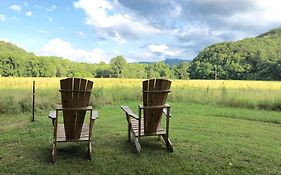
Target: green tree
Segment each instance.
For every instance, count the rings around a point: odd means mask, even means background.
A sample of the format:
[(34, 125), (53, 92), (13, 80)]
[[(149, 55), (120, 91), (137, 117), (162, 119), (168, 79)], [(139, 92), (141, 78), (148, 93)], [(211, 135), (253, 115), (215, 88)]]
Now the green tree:
[(180, 65), (174, 65), (172, 70), (173, 78), (180, 79), (189, 79), (189, 63), (185, 62), (182, 63), (178, 64)]
[(125, 59), (124, 60), (123, 56), (118, 56), (116, 57), (115, 57), (110, 60), (111, 74), (112, 77), (117, 78), (123, 77), (123, 72), (124, 68), (127, 63)]

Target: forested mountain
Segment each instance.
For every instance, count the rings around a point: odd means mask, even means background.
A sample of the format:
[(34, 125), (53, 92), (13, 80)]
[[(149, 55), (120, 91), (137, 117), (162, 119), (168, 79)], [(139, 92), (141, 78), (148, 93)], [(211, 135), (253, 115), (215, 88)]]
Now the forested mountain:
[[(171, 67), (175, 66), (173, 65), (178, 65), (184, 63), (189, 63), (192, 61), (188, 60), (181, 59), (175, 58), (168, 58), (163, 61), (163, 62)], [(137, 63), (144, 64), (152, 64), (155, 62), (139, 62)]]
[[(281, 80), (281, 28), (277, 28), (253, 38), (248, 38), (235, 42), (226, 42), (209, 46), (201, 51), (198, 55), (191, 63), (187, 62), (180, 62), (183, 60), (166, 60), (168, 64), (163, 61), (148, 64), (134, 63), (130, 64), (121, 56), (113, 57), (109, 64), (102, 62), (98, 64), (92, 64), (72, 62), (67, 59), (56, 57), (37, 56), (32, 53), (29, 53), (13, 44), (2, 41), (0, 41), (0, 76), (54, 77), (94, 77), (141, 78), (157, 78), (162, 77), (180, 79), (189, 79), (189, 77), (193, 79), (245, 79), (268, 80)], [(171, 61), (180, 63), (171, 66)]]
[(30, 76), (35, 77), (68, 76), (72, 76), (77, 75), (78, 77), (80, 73), (83, 72), (83, 76), (92, 76), (91, 72), (87, 71), (83, 71), (88, 69), (92, 70), (96, 67), (94, 65), (81, 63), (74, 63), (68, 60), (57, 57), (39, 57), (33, 54), (34, 53), (29, 53), (13, 44), (2, 41), (0, 41), (0, 76)]
[(147, 65), (148, 64), (131, 64), (127, 63), (125, 59), (121, 55), (111, 59), (110, 64), (106, 64), (103, 62), (96, 64), (79, 63), (70, 61), (64, 58), (56, 57), (37, 56), (32, 53), (29, 53), (13, 44), (4, 41), (0, 41), (0, 76), (6, 77), (11, 76), (38, 77), (94, 77), (98, 78), (102, 77), (135, 78), (147, 78), (154, 77), (156, 78), (163, 77), (181, 79), (189, 79), (188, 68), (188, 63), (183, 63), (170, 67), (162, 61), (163, 62), (158, 62)]
[(212, 45), (204, 49), (198, 55), (192, 62), (190, 66), (190, 78), (203, 79), (215, 79), (216, 76), (219, 79), (246, 79), (269, 80), (281, 80), (281, 28), (277, 28), (253, 38), (249, 38), (245, 39), (235, 42), (226, 42), (218, 44)]
[(177, 65), (178, 65), (185, 62), (190, 63), (191, 61), (190, 60), (186, 60), (175, 58), (168, 58), (164, 60), (164, 63), (170, 65), (170, 66)]

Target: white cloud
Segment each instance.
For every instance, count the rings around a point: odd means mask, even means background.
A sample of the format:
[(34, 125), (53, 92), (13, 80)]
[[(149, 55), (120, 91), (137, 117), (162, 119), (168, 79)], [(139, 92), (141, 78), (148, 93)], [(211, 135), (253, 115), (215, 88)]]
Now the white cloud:
[(46, 11), (51, 12), (55, 10), (56, 9), (56, 5), (52, 5), (51, 7), (46, 9)]
[(6, 21), (4, 20), (6, 19), (4, 15), (0, 14), (0, 22)]
[(171, 3), (174, 7), (174, 9), (173, 10), (169, 12), (171, 17), (175, 17), (174, 18), (179, 16), (181, 14), (182, 10), (182, 8), (180, 4), (179, 4), (175, 1), (171, 1)]
[(126, 42), (125, 40), (117, 31), (113, 31), (114, 35), (114, 38), (113, 38), (118, 44), (122, 44)]
[(42, 6), (36, 5), (35, 3), (34, 7), (40, 9), (42, 9)]
[(9, 42), (11, 43), (12, 42), (8, 39), (4, 38), (0, 38), (0, 41)]
[(28, 5), (28, 4), (25, 0), (24, 2), (24, 6), (27, 7)]
[(259, 23), (261, 22), (270, 23), (281, 22), (281, 17), (280, 19), (281, 14), (281, 10), (280, 9), (281, 5), (281, 1), (275, 0), (266, 0), (268, 1), (260, 0), (256, 0), (255, 2), (258, 8), (257, 9), (255, 12), (256, 13), (252, 15), (252, 19), (255, 20), (259, 19)]
[(32, 12), (30, 11), (29, 11), (25, 13), (27, 17), (28, 15), (28, 17), (31, 16), (32, 16)]
[(87, 50), (73, 48), (70, 43), (66, 42), (59, 38), (58, 38), (51, 40), (39, 50), (38, 55), (51, 56), (56, 56), (60, 57), (67, 58), (73, 61), (84, 62), (93, 63), (97, 63), (101, 61), (104, 61), (109, 62), (108, 58), (100, 48), (96, 48), (90, 51), (85, 51)]
[(147, 34), (151, 35), (156, 33), (160, 33), (162, 31), (150, 25), (149, 26), (148, 22), (143, 19), (139, 18), (135, 18), (135, 17), (127, 13), (121, 14), (119, 9), (114, 9), (114, 3), (110, 3), (106, 0), (80, 0), (74, 3), (74, 8), (80, 8), (84, 10), (87, 16), (86, 23), (93, 26), (100, 32), (104, 33), (108, 36), (115, 39), (118, 42), (124, 42), (124, 37), (131, 38), (137, 38), (142, 35)]
[(77, 35), (81, 38), (85, 38), (86, 34), (84, 32), (80, 31), (76, 33), (78, 34)]
[(45, 30), (39, 29), (36, 31), (43, 34), (49, 34), (49, 32)]
[(148, 45), (148, 47), (152, 53), (163, 54), (165, 56), (176, 56), (180, 54), (182, 52), (178, 50), (174, 51), (170, 50), (168, 46), (164, 44), (158, 44), (160, 45), (154, 44), (150, 44), (152, 45)]
[(13, 5), (9, 7), (10, 9), (16, 11), (16, 12), (20, 12), (21, 10), (21, 6), (19, 5)]
[(53, 20), (53, 18), (49, 16), (47, 16), (48, 21), (52, 22)]

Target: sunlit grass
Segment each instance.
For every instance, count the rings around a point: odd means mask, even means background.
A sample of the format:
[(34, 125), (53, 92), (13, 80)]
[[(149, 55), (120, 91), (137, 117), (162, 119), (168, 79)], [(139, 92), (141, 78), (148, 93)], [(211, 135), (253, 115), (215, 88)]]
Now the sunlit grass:
[[(244, 109), (237, 109), (226, 107), (216, 107), (209, 105), (201, 105), (189, 103), (171, 103), (172, 117), (170, 121), (170, 138), (174, 146), (174, 153), (168, 153), (163, 141), (158, 141), (157, 137), (141, 138), (142, 154), (137, 155), (133, 143), (127, 143), (127, 123), (124, 114), (117, 105), (104, 106), (97, 109), (100, 117), (95, 123), (93, 131), (93, 157), (92, 161), (87, 160), (87, 144), (81, 143), (64, 143), (58, 144), (58, 150), (57, 161), (55, 165), (51, 165), (51, 148), (53, 131), (51, 121), (47, 118), (48, 111), (37, 114), (34, 123), (30, 123), (31, 116), (26, 114), (14, 115), (0, 115), (0, 135), (1, 139), (0, 146), (0, 174), (279, 174), (281, 170), (280, 158), (281, 154), (280, 147), (281, 118), (277, 112), (260, 111)], [(123, 102), (137, 112), (137, 102)]]
[[(172, 87), (189, 88), (198, 88), (213, 89), (217, 88), (238, 89), (245, 89), (245, 90), (249, 89), (276, 90), (281, 90), (281, 81), (257, 81), (235, 80), (172, 80)], [(36, 81), (36, 87), (45, 89), (46, 88), (55, 88), (55, 89), (59, 88), (59, 80), (63, 78), (59, 78), (29, 77), (31, 78), (23, 77), (0, 77), (0, 89), (4, 88), (23, 89), (30, 89), (32, 86), (32, 81)], [(143, 80), (141, 79), (126, 79), (118, 78), (120, 79), (112, 78), (88, 78), (93, 81), (96, 88), (103, 87), (103, 88), (107, 87), (140, 87)]]
[[(209, 104), (254, 109), (281, 110), (281, 82), (275, 81), (265, 81), (221, 80), (172, 80), (172, 90), (169, 99), (174, 102), (190, 102), (204, 104)], [(9, 98), (11, 103), (19, 104), (23, 106), (22, 109), (25, 109), (24, 103), (31, 103), (31, 96), (33, 80), (36, 84), (36, 105), (37, 109), (51, 108), (60, 101), (60, 95), (58, 91), (60, 78), (32, 78), (0, 77), (0, 106), (6, 104), (5, 99)], [(133, 79), (95, 78), (97, 79), (89, 79), (94, 81), (94, 87), (92, 95), (91, 104), (95, 106), (118, 104), (123, 101), (141, 101), (142, 94), (141, 89), (143, 79)], [(20, 110), (11, 110), (15, 112)]]

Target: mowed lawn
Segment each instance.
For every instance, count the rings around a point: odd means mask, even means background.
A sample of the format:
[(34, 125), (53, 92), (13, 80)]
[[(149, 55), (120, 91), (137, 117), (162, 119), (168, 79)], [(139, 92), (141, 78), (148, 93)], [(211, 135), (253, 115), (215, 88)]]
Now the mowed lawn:
[[(95, 124), (93, 132), (93, 158), (90, 162), (87, 158), (87, 143), (64, 143), (58, 144), (58, 152), (56, 164), (51, 164), (52, 125), (47, 116), (48, 110), (36, 115), (36, 122), (30, 123), (31, 114), (13, 115), (0, 115), (0, 174), (281, 174), (281, 113), (243, 109), (194, 104), (190, 103), (172, 103), (172, 116), (170, 130), (170, 138), (174, 146), (174, 153), (167, 153), (164, 142), (155, 137), (146, 137), (141, 140), (142, 153), (138, 155), (133, 144), (127, 142), (127, 124), (124, 114), (117, 105), (105, 106), (98, 109), (100, 117)], [(125, 103), (137, 111), (137, 103)]]

